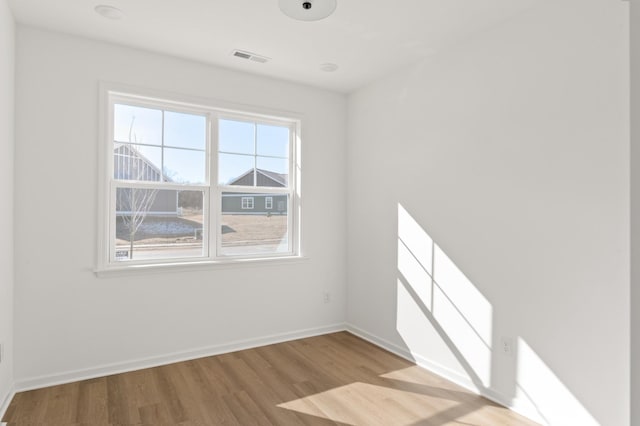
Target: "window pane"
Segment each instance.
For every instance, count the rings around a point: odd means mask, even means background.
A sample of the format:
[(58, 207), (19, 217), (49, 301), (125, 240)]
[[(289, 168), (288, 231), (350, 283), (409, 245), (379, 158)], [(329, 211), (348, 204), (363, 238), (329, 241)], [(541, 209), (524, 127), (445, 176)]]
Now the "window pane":
[(255, 157), (248, 155), (219, 154), (219, 172), (218, 183), (225, 185), (243, 185), (254, 186), (254, 179), (253, 174)]
[(268, 157), (257, 157), (258, 178), (257, 182), (257, 186), (270, 187), (288, 187), (288, 160)]
[(206, 117), (199, 115), (181, 113), (166, 111), (164, 121), (164, 142), (165, 146), (206, 150)]
[(162, 111), (155, 109), (145, 108), (119, 104), (114, 104), (114, 140), (117, 142), (123, 142), (143, 144), (161, 145), (162, 141)]
[(289, 154), (289, 127), (266, 125), (259, 124), (257, 127), (257, 155), (274, 156), (279, 157), (288, 158)]
[(206, 155), (204, 151), (198, 151), (166, 148), (164, 151), (164, 173), (167, 181), (181, 183), (200, 184), (206, 182)]
[[(226, 192), (222, 194), (221, 239), (221, 255), (241, 255), (283, 253), (289, 252), (288, 209), (289, 202), (287, 194), (247, 194)], [(247, 198), (252, 198), (253, 209), (247, 209)], [(271, 198), (272, 208), (268, 209), (266, 205)]]
[(255, 154), (255, 123), (220, 119), (219, 122), (219, 152), (225, 152), (247, 154)]
[(154, 147), (125, 144), (115, 144), (114, 149), (114, 162), (113, 166), (114, 172), (114, 179), (121, 180), (154, 181), (161, 181), (161, 162), (162, 156), (160, 147)]
[(117, 188), (116, 193), (116, 219), (114, 261), (194, 257), (205, 256), (203, 241), (204, 231), (203, 191), (187, 191), (129, 188)]

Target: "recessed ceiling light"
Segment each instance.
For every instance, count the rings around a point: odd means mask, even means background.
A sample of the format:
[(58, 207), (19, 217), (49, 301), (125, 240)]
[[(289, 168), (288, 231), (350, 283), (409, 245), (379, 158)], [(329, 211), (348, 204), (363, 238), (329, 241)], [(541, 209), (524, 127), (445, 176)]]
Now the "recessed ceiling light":
[(333, 63), (324, 63), (320, 65), (320, 69), (323, 71), (328, 72), (333, 72), (337, 70), (338, 69), (338, 65)]
[(279, 6), (281, 11), (286, 15), (296, 20), (309, 21), (316, 21), (326, 18), (334, 12), (337, 6), (337, 0), (279, 0)]
[(109, 19), (116, 20), (122, 19), (124, 16), (124, 12), (121, 10), (115, 7), (107, 5), (99, 5), (94, 8), (95, 12), (104, 17)]

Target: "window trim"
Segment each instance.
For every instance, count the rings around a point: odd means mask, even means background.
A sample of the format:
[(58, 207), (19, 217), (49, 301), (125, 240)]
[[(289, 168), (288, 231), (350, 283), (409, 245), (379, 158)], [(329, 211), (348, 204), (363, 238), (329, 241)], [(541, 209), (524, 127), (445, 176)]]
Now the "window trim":
[[(98, 246), (95, 273), (100, 276), (109, 271), (144, 270), (153, 271), (160, 267), (186, 267), (194, 265), (244, 264), (248, 261), (279, 260), (293, 258), (303, 258), (301, 239), (301, 216), (299, 199), (300, 183), (300, 140), (302, 115), (294, 113), (236, 104), (211, 99), (192, 97), (123, 85), (101, 82), (99, 86), (99, 105), (98, 196)], [(111, 201), (117, 185), (113, 185), (113, 135), (114, 105), (118, 99), (126, 104), (207, 116), (207, 162), (205, 172), (209, 185), (186, 185), (173, 182), (162, 182), (163, 189), (191, 189), (204, 191), (203, 203), (207, 203), (203, 227), (208, 238), (203, 238), (204, 257), (177, 257), (164, 259), (123, 261), (117, 262), (110, 256), (115, 249), (115, 233), (109, 232), (115, 225), (115, 211), (111, 212)], [(289, 188), (231, 186), (217, 184), (218, 136), (217, 120), (226, 118), (266, 124), (287, 125), (290, 129), (289, 162)], [(263, 194), (289, 194), (288, 232), (289, 248), (288, 252), (266, 253), (257, 253), (246, 255), (221, 255), (221, 198), (224, 191)], [(124, 182), (124, 186), (147, 186), (144, 182)]]
[(273, 208), (273, 196), (265, 196), (265, 210), (272, 210)]
[[(244, 210), (252, 210), (254, 209), (255, 201), (255, 197), (251, 196), (251, 197), (246, 196), (242, 196), (241, 199), (241, 209)], [(246, 205), (247, 205), (245, 208), (245, 201), (247, 201)]]

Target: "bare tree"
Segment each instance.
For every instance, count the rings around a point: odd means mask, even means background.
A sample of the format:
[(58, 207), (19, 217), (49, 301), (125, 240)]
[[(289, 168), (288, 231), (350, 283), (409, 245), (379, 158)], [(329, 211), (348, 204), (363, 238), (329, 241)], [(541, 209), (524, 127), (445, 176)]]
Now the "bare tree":
[(155, 200), (158, 189), (145, 188), (121, 188), (118, 192), (118, 201), (120, 206), (125, 212), (122, 216), (123, 225), (128, 232), (130, 245), (129, 252), (129, 259), (133, 259), (133, 253), (135, 236), (141, 224), (142, 224)]
[[(133, 259), (134, 242), (136, 233), (142, 224), (155, 200), (158, 190), (155, 188), (120, 188), (117, 195), (119, 208), (123, 213), (121, 217), (125, 228), (128, 232), (130, 245), (129, 252), (129, 259)], [(131, 146), (129, 146), (129, 156), (128, 160), (129, 178), (138, 181), (146, 180), (149, 166), (136, 150)], [(131, 122), (129, 133), (129, 143), (137, 143), (137, 137), (133, 133), (134, 116)]]

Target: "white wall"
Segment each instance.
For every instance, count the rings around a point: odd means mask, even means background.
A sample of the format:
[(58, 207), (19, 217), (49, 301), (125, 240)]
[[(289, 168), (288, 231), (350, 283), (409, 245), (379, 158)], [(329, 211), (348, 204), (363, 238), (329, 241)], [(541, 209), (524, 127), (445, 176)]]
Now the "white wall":
[[(248, 75), (155, 54), (19, 26), (17, 36), (16, 101), (16, 292), (15, 296), (16, 380), (19, 387), (36, 386), (55, 380), (66, 380), (84, 374), (100, 374), (99, 365), (137, 366), (129, 361), (216, 347), (236, 341), (330, 326), (344, 323), (346, 303), (346, 237), (345, 176), (346, 98), (342, 95), (276, 80)], [(98, 85), (99, 80), (303, 114), (303, 243), (308, 260), (292, 264), (102, 278), (94, 276), (97, 228), (97, 213)], [(323, 303), (322, 292), (331, 292), (331, 303)], [(156, 361), (172, 360), (171, 355)]]
[(0, 0), (0, 148), (3, 152), (0, 156), (0, 199), (2, 200), (0, 212), (0, 275), (0, 344), (4, 345), (3, 358), (0, 364), (0, 414), (3, 405), (13, 385), (13, 293), (14, 289), (13, 244), (13, 232), (14, 218), (13, 214), (14, 176), (13, 162), (14, 154), (14, 86), (15, 44), (14, 35), (15, 31), (13, 17), (6, 0)]
[[(349, 99), (348, 204), (348, 322), (359, 331), (463, 383), (472, 384), (485, 393), (553, 425), (581, 424), (624, 425), (629, 424), (629, 145), (628, 2), (597, 0), (562, 0), (542, 4), (431, 59), (382, 80), (353, 94)], [(502, 336), (511, 345), (511, 355), (502, 352)]]
[(631, 401), (637, 401), (631, 405), (631, 425), (640, 426), (640, 404), (636, 403), (640, 400), (640, 3), (634, 0), (631, 4), (631, 123), (631, 299)]

